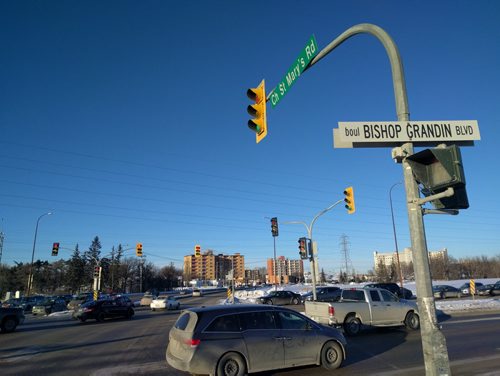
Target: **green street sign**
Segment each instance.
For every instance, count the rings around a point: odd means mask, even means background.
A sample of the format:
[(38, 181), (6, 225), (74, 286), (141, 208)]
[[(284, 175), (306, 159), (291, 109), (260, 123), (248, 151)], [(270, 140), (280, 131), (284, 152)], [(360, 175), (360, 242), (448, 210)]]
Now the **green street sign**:
[(273, 90), (270, 95), (270, 99), (273, 108), (275, 107), (288, 91), (308, 65), (313, 58), (317, 55), (318, 51), (318, 47), (314, 35), (312, 35), (304, 49), (301, 52), (298, 58), (294, 62), (279, 84)]

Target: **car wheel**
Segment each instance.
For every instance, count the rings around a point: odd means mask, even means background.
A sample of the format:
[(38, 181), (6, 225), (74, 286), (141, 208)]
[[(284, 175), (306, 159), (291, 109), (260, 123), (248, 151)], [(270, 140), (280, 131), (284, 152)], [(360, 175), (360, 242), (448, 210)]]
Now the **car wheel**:
[(443, 292), (440, 293), (440, 298), (443, 299), (447, 298), (446, 297), (445, 293)]
[(79, 321), (83, 323), (87, 320), (84, 318), (79, 318)]
[(103, 322), (105, 318), (105, 314), (102, 312), (100, 312), (97, 316), (96, 320), (99, 322)]
[(323, 347), (321, 351), (321, 363), (322, 367), (328, 370), (331, 370), (339, 368), (343, 360), (343, 352), (341, 347), (336, 341), (331, 341), (326, 343)]
[(216, 376), (241, 376), (245, 375), (246, 371), (245, 363), (240, 355), (235, 353), (227, 353), (218, 361)]
[(418, 330), (420, 327), (420, 322), (418, 314), (417, 314), (413, 312), (408, 312), (405, 319), (405, 326), (409, 329), (414, 330)]
[(127, 312), (126, 318), (130, 320), (133, 317), (134, 313), (130, 308)]
[(156, 308), (151, 308), (151, 312), (152, 310), (154, 313), (155, 309)]
[(17, 325), (17, 321), (13, 318), (7, 317), (2, 323), (1, 328), (2, 332), (7, 333), (12, 332), (16, 329)]
[(268, 299), (265, 303), (270, 305), (274, 304), (273, 303), (272, 299)]
[(298, 305), (300, 302), (298, 298), (293, 298), (292, 302), (294, 305)]
[(353, 315), (349, 315), (345, 320), (343, 326), (345, 333), (350, 336), (354, 336), (358, 334), (361, 330), (361, 322), (358, 318)]

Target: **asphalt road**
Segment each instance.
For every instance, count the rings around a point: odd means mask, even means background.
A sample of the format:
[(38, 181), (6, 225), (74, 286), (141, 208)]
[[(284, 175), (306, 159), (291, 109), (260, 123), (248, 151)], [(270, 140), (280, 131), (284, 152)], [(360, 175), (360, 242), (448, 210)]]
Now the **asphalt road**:
[[(179, 311), (153, 312), (145, 308), (138, 308), (133, 320), (119, 319), (106, 320), (103, 324), (90, 321), (82, 324), (67, 317), (33, 317), (28, 314), (26, 322), (13, 333), (0, 335), (0, 368), (2, 375), (177, 375), (184, 374), (169, 367), (164, 360), (169, 330), (178, 316)], [(257, 375), (312, 375), (400, 375), (411, 376), (424, 374), (420, 332), (408, 332), (404, 329), (380, 329), (364, 331), (360, 336), (348, 339), (348, 358), (342, 368), (333, 372), (324, 370), (320, 367), (306, 367), (263, 373)], [(495, 375), (500, 365), (500, 339), (498, 328), (500, 324), (500, 314), (478, 314), (480, 315), (443, 316), (440, 320), (446, 338), (453, 375)], [(184, 307), (215, 303), (222, 298), (223, 294), (198, 298), (189, 297), (181, 301)], [(297, 305), (296, 309), (300, 311), (303, 307)]]

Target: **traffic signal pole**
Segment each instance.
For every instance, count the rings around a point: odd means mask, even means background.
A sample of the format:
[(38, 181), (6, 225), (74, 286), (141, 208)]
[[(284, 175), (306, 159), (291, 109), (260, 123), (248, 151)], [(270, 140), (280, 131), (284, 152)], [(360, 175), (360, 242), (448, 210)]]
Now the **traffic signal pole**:
[[(418, 186), (406, 157), (411, 156), (414, 152), (412, 143), (406, 143), (392, 150), (392, 158), (402, 164), (407, 202), (407, 206), (409, 225), (413, 255), (418, 304), (421, 327), (421, 334), (426, 376), (438, 376), (451, 375), (446, 340), (437, 323), (435, 303), (432, 291), (432, 286), (423, 218), (423, 213)], [(308, 69), (318, 62), (330, 52), (352, 36), (362, 33), (367, 33), (376, 37), (383, 45), (390, 60), (398, 121), (403, 122), (409, 121), (409, 109), (402, 63), (397, 47), (391, 37), (381, 28), (372, 24), (361, 24), (351, 27), (334, 40), (317, 55), (309, 64)]]

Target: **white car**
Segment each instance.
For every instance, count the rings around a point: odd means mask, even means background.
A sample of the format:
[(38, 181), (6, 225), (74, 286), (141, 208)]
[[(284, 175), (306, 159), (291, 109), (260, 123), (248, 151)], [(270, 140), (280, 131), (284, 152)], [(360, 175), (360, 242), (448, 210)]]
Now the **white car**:
[(150, 306), (151, 310), (154, 311), (157, 309), (177, 310), (180, 309), (180, 302), (173, 297), (167, 296), (158, 296), (151, 301)]

